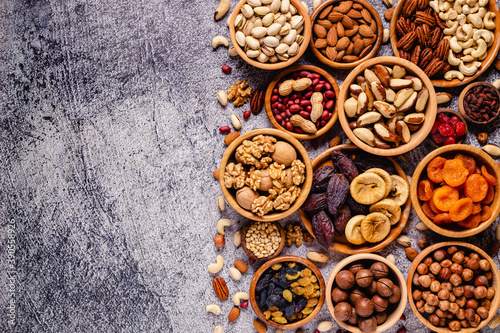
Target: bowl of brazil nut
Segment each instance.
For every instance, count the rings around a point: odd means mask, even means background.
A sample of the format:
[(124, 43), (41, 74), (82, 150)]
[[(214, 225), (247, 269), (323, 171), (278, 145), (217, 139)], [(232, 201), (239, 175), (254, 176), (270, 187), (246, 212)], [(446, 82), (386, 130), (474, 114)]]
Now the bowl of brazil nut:
[(328, 132), (334, 124), (338, 118), (337, 101), (339, 89), (335, 79), (326, 71), (318, 67), (310, 65), (299, 65), (287, 69), (280, 73), (268, 86), (265, 97), (265, 106), (267, 115), (274, 127), (286, 132), (300, 140), (306, 140), (318, 137)]
[(375, 254), (356, 254), (346, 258), (336, 265), (327, 280), (326, 298), (328, 309), (335, 320), (343, 329), (353, 333), (371, 332), (380, 333), (385, 332), (397, 322), (403, 313), (407, 303), (407, 290), (405, 278), (398, 268), (387, 259)]
[(263, 264), (254, 275), (251, 282), (249, 296), (250, 303), (257, 317), (267, 325), (286, 330), (299, 328), (312, 320), (320, 311), (323, 305), (325, 297), (325, 284), (322, 274), (312, 262), (304, 258), (291, 255), (283, 255), (270, 260)]
[(311, 18), (313, 29), (312, 36), (310, 40), (310, 47), (316, 57), (323, 63), (333, 68), (348, 69), (353, 68), (360, 64), (364, 61), (373, 57), (381, 46), (383, 34), (383, 27), (382, 22), (375, 8), (366, 1), (360, 0), (347, 1), (345, 0), (329, 0), (324, 2), (312, 13)]
[(406, 0), (400, 0), (395, 7), (390, 26), (390, 40), (395, 55), (417, 64), (431, 79), (434, 86), (447, 88), (463, 85), (471, 82), (487, 70), (494, 61), (500, 48), (500, 14), (497, 0), (485, 0), (469, 2), (449, 2)]
[(275, 70), (289, 66), (299, 59), (307, 49), (311, 35), (311, 24), (307, 9), (303, 6), (299, 0), (279, 0), (262, 2), (254, 0), (241, 0), (236, 6), (231, 16), (229, 24), (231, 41), (239, 56), (245, 61), (255, 67), (267, 70)]
[(274, 221), (285, 218), (297, 210), (307, 198), (312, 182), (312, 166), (307, 152), (300, 142), (289, 134), (279, 130), (262, 128), (249, 131), (235, 139), (227, 148), (220, 163), (219, 179), (223, 194), (227, 201), (239, 214), (255, 221)]
[(434, 332), (443, 333), (457, 332), (468, 333), (477, 332), (489, 322), (495, 315), (500, 304), (499, 287), (499, 272), (493, 260), (480, 247), (464, 242), (443, 242), (426, 247), (413, 261), (408, 273), (407, 284), (410, 305), (417, 318), (426, 326)]
[(435, 90), (429, 79), (420, 68), (408, 61), (400, 58), (384, 56), (370, 59), (353, 69), (342, 84), (338, 100), (339, 118), (342, 128), (351, 141), (360, 148), (374, 155), (391, 156), (402, 154), (409, 151), (417, 146), (427, 137), (435, 121), (437, 106)]

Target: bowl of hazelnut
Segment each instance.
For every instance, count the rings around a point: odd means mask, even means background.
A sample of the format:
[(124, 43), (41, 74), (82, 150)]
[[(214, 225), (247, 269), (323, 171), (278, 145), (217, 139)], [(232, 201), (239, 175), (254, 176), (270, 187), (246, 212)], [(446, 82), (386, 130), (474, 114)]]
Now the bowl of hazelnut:
[(387, 259), (375, 254), (357, 254), (348, 257), (341, 261), (330, 274), (327, 282), (326, 295), (328, 309), (335, 320), (341, 327), (350, 332), (358, 333), (365, 332), (385, 332), (397, 322), (403, 313), (407, 303), (407, 290), (404, 276), (396, 266)]
[(430, 329), (439, 333), (459, 331), (465, 333), (477, 331), (487, 324), (494, 316), (500, 304), (500, 297), (497, 291), (499, 286), (499, 272), (493, 260), (480, 248), (471, 244), (463, 242), (443, 242), (427, 247), (414, 260), (409, 270), (407, 284), (410, 305), (419, 320)]

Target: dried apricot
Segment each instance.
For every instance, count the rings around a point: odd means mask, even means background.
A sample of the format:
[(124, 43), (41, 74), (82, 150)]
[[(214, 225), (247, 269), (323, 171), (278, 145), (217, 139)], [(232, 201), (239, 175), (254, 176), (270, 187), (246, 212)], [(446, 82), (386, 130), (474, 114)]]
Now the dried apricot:
[(489, 219), (492, 215), (492, 211), (490, 207), (486, 205), (484, 205), (482, 206), (481, 215), (481, 222), (483, 222)]
[(475, 170), (474, 170), (473, 174), (481, 174), (481, 171), (479, 167), (480, 166), (476, 166)]
[(433, 199), (432, 199), (435, 205), (439, 210), (447, 212), (454, 203), (459, 200), (459, 194), (458, 190), (450, 186), (446, 185), (440, 188), (439, 188), (434, 191)]
[(482, 175), (487, 181), (490, 185), (494, 186), (498, 185), (498, 182), (494, 175), (490, 174), (484, 164), (481, 167), (481, 171)]
[(465, 228), (469, 229), (476, 228), (479, 224), (481, 221), (481, 214), (474, 214), (472, 215), (471, 215), (464, 220), (460, 221), (457, 221), (457, 224), (462, 227)]
[(469, 172), (465, 167), (462, 160), (458, 159), (452, 159), (446, 161), (442, 171), (443, 180), (450, 186), (457, 187), (463, 184), (467, 179)]
[(435, 205), (433, 200), (432, 199), (428, 201), (430, 207), (432, 211), (436, 214), (446, 213), (443, 211), (438, 209)]
[(476, 162), (474, 158), (472, 156), (463, 154), (457, 154), (454, 158), (462, 161), (464, 166), (469, 172), (469, 174), (473, 174), (475, 172), (476, 166)]
[(457, 201), (450, 207), (449, 214), (450, 218), (454, 221), (460, 221), (466, 219), (472, 213), (473, 203), (471, 199), (469, 198), (464, 198)]
[(483, 176), (476, 174), (472, 174), (466, 179), (464, 193), (475, 202), (479, 202), (483, 200), (487, 196), (488, 188), (489, 184)]
[(488, 186), (488, 191), (486, 197), (480, 202), (483, 204), (490, 204), (493, 200), (495, 196), (495, 191), (493, 186), (491, 185)]
[(443, 179), (442, 170), (445, 164), (446, 160), (445, 158), (441, 157), (437, 156), (439, 157), (435, 157), (432, 161), (431, 160), (427, 166), (427, 175), (429, 179), (435, 183), (439, 183), (443, 182)]
[(433, 221), (436, 225), (444, 225), (453, 223), (448, 213), (440, 213), (442, 214), (437, 214)]
[(472, 212), (471, 214), (479, 214), (477, 213), (481, 212), (481, 204), (479, 203), (473, 203)]
[(419, 182), (417, 189), (417, 195), (419, 200), (423, 201), (427, 201), (431, 199), (433, 194), (434, 188), (433, 184), (428, 180), (423, 180)]
[(434, 219), (436, 215), (430, 207), (429, 204), (430, 201), (433, 201), (431, 200), (427, 201), (422, 204), (422, 209), (425, 215), (430, 219)]

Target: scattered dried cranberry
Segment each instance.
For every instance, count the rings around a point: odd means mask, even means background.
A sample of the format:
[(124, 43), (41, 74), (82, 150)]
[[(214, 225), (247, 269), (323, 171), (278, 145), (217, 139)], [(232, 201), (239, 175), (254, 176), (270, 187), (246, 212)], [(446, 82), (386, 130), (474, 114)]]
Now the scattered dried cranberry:
[(232, 71), (231, 67), (227, 65), (223, 65), (221, 68), (223, 72), (227, 74), (231, 73), (231, 69)]
[(441, 123), (443, 124), (440, 124), (438, 129), (440, 134), (444, 137), (452, 136), (454, 133), (454, 131), (450, 124), (446, 123)]
[(250, 117), (251, 113), (251, 112), (249, 109), (247, 112), (246, 110), (243, 114), (243, 118), (246, 120)]
[(400, 318), (400, 320), (401, 320), (405, 321), (406, 319), (406, 317), (404, 313), (403, 313)]
[(407, 331), (408, 330), (404, 327), (400, 327), (402, 328), (398, 329), (397, 333), (406, 333)]
[(232, 129), (228, 126), (221, 126), (219, 129), (220, 133), (225, 134), (225, 133), (229, 133), (231, 130)]
[(240, 307), (244, 309), (247, 308), (248, 304), (248, 301), (245, 301), (241, 303), (240, 306)]
[(249, 258), (249, 262), (250, 264), (254, 264), (255, 263), (255, 259), (253, 258)]

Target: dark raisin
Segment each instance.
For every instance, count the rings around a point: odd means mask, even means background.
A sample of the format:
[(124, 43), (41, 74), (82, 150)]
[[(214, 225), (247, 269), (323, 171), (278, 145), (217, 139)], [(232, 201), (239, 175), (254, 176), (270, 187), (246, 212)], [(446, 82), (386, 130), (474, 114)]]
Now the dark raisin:
[(264, 274), (259, 280), (259, 281), (256, 286), (256, 292), (259, 292), (266, 289), (271, 280), (272, 276), (273, 275), (268, 274)]
[(342, 206), (343, 206), (348, 194), (349, 194), (350, 188), (349, 183), (346, 177), (342, 174), (334, 174), (330, 179), (327, 190), (327, 204), (329, 213), (334, 217)]
[(353, 215), (368, 215), (369, 211), (369, 207), (370, 206), (361, 204), (354, 200), (350, 194), (351, 193), (349, 193), (344, 204), (344, 206), (348, 206), (350, 208), (352, 216)]
[(331, 152), (331, 156), (333, 164), (338, 168), (340, 173), (344, 174), (350, 183), (353, 179), (359, 175), (358, 169), (352, 159), (343, 152), (339, 150), (335, 150)]
[(323, 210), (327, 208), (327, 197), (326, 192), (322, 193), (316, 193), (310, 194), (304, 203), (301, 208), (304, 211), (314, 213)]
[(267, 297), (266, 304), (269, 308), (270, 307), (277, 305), (282, 298), (278, 295), (274, 294), (270, 295)]
[(285, 307), (285, 311), (284, 312), (285, 316), (289, 318), (293, 315), (295, 309), (295, 305), (296, 304), (292, 303), (290, 304)]
[(333, 167), (327, 165), (317, 170), (313, 173), (313, 180), (311, 189), (311, 193), (318, 193), (326, 191), (329, 179), (335, 173), (336, 173)]
[(322, 211), (313, 216), (312, 221), (312, 226), (314, 234), (318, 242), (319, 243), (326, 248), (329, 248), (334, 242), (335, 230), (332, 222), (328, 216), (325, 212), (326, 211)]
[(266, 304), (267, 298), (267, 293), (265, 289), (263, 290), (262, 291), (260, 295), (260, 299), (259, 306), (260, 308), (264, 308)]
[(267, 291), (268, 296), (269, 295), (273, 294), (275, 288), (275, 284), (271, 282), (270, 284), (269, 282), (269, 284), (266, 291)]
[(334, 222), (335, 232), (340, 235), (343, 236), (345, 235), (345, 228), (347, 224), (351, 217), (351, 212), (349, 207), (348, 206), (344, 206), (335, 217)]
[(297, 313), (301, 311), (305, 308), (305, 304), (306, 305), (308, 300), (304, 298), (301, 298), (297, 303), (295, 306), (295, 308), (294, 312)]

